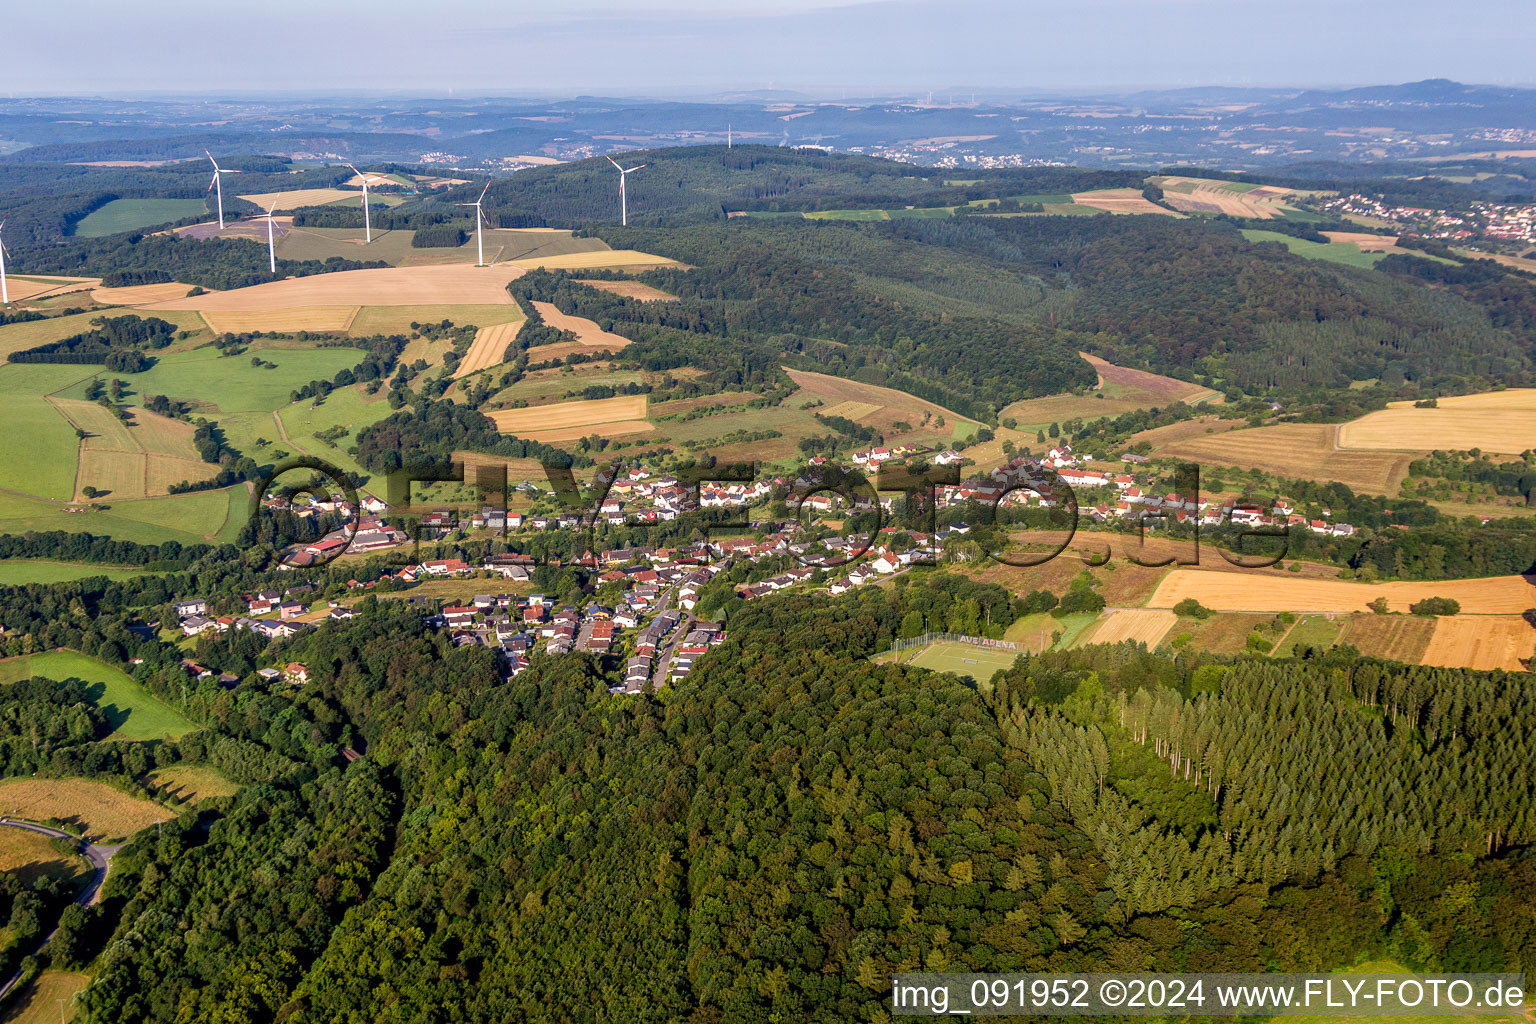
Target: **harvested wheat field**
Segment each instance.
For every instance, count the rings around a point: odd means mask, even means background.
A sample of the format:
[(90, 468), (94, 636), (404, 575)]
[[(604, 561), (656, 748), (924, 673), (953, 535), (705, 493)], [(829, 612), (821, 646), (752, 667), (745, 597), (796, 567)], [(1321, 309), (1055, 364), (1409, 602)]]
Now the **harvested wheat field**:
[(1255, 187), (1249, 184), (1212, 179), (1172, 176), (1152, 179), (1164, 190), (1164, 201), (1182, 211), (1226, 214), (1235, 217), (1258, 219), (1269, 219), (1285, 215), (1281, 200), (1292, 194), (1289, 190), (1266, 186)]
[[(610, 421), (586, 426), (573, 426), (544, 430), (517, 430), (517, 435), (524, 439), (548, 443), (567, 442), (594, 435), (610, 439), (629, 437), (650, 432), (656, 428), (648, 419)], [(497, 414), (488, 413), (494, 420)]]
[(37, 833), (9, 827), (0, 829), (0, 872), (17, 875), (28, 885), (40, 880), (84, 881), (83, 876), (89, 875), (89, 866), (83, 857), (61, 853), (54, 845), (55, 840)]
[(1337, 643), (1353, 646), (1364, 655), (1411, 664), (1419, 664), (1429, 646), (1430, 639), (1435, 629), (1435, 621), (1424, 617), (1359, 614), (1350, 617)]
[(1120, 188), (1089, 191), (1071, 194), (1074, 204), (1102, 210), (1112, 213), (1131, 214), (1160, 214), (1173, 217), (1181, 217), (1179, 213), (1152, 203), (1143, 196), (1140, 190), (1132, 188)]
[(1181, 569), (1169, 572), (1148, 601), (1149, 607), (1168, 608), (1191, 596), (1205, 606), (1218, 611), (1291, 612), (1364, 612), (1377, 597), (1386, 597), (1390, 611), (1407, 612), (1411, 604), (1429, 597), (1445, 597), (1459, 601), (1463, 615), (1515, 615), (1536, 605), (1536, 587), (1526, 577), (1514, 576), (1419, 582), (1362, 583), (1334, 580), (1305, 579), (1231, 572)]
[(634, 281), (577, 280), (578, 283), (587, 285), (596, 289), (643, 302), (666, 301), (676, 301), (676, 296), (644, 284)]
[(1129, 640), (1144, 644), (1149, 648), (1155, 648), (1160, 640), (1177, 621), (1177, 616), (1170, 610), (1150, 609), (1125, 609), (1113, 611), (1098, 622), (1091, 632), (1082, 639), (1079, 643), (1117, 643)]
[(1011, 404), (1000, 411), (998, 417), (1017, 420), (1020, 428), (1034, 430), (1054, 422), (1077, 418), (1091, 419), (1117, 415), (1139, 409), (1165, 406), (1177, 402), (1193, 403), (1217, 397), (1217, 393), (1200, 385), (1136, 369), (1119, 366), (1085, 352), (1078, 352), (1079, 356), (1089, 363), (1098, 373), (1097, 394), (1065, 394), (1022, 400)]
[(346, 331), (361, 307), (341, 305), (322, 306), (308, 306), (258, 311), (203, 311), (202, 317), (216, 333), (319, 331)]
[[(809, 399), (819, 399), (833, 408), (844, 403), (856, 403), (875, 407), (860, 418), (862, 424), (893, 434), (895, 422), (904, 422), (917, 426), (926, 412), (934, 422), (942, 416), (946, 425), (939, 431), (947, 435), (954, 425), (975, 422), (944, 407), (898, 390), (867, 384), (830, 375), (783, 367), (798, 389), (782, 402), (782, 408), (797, 408)], [(812, 410), (826, 414), (828, 409)]]
[(1377, 494), (1395, 494), (1416, 455), (1410, 452), (1346, 451), (1334, 446), (1334, 425), (1324, 424), (1289, 423), (1263, 427), (1231, 430), (1209, 435), (1201, 434), (1156, 444), (1154, 455), (1178, 457), (1203, 465), (1221, 465), (1260, 469), (1281, 477), (1300, 477), (1313, 480), (1343, 482), (1358, 492)]
[(639, 251), (618, 249), (570, 253), (512, 260), (504, 265), (526, 269), (542, 268), (551, 270), (614, 269), (630, 269), (681, 266), (677, 261)]
[(500, 364), (507, 349), (521, 328), (522, 321), (483, 327), (478, 331), (470, 348), (457, 366), (453, 375), (455, 379)]
[(87, 289), (100, 283), (100, 279), (94, 278), (38, 277), (21, 277), (7, 274), (7, 288), (10, 300), (14, 303), (24, 300), (39, 298), (49, 295)]
[[(362, 192), (331, 188), (314, 188), (270, 193), (246, 194), (239, 197), (257, 205), (265, 212), (272, 203), (272, 208), (279, 211), (290, 211), (303, 207), (323, 205), (350, 198), (361, 201)], [(371, 196), (372, 203), (381, 201)]]
[(570, 428), (582, 428), (628, 421), (646, 422), (647, 400), (645, 394), (584, 401), (572, 401), (521, 409), (500, 410), (487, 413), (501, 432), (528, 436), (529, 431), (555, 431)]
[(150, 801), (128, 794), (102, 782), (79, 778), (51, 779), (28, 778), (24, 779), (0, 780), (0, 812), (22, 819), (41, 822), (53, 819), (83, 826), (88, 838), (94, 841), (123, 838), (173, 816), (169, 811)]
[(835, 416), (855, 421), (862, 417), (871, 415), (884, 407), (880, 404), (853, 400), (849, 400), (818, 410), (821, 415), (828, 416)]
[(217, 474), (218, 467), (202, 461), (192, 443), (194, 426), (137, 407), (132, 408), (132, 426), (125, 424), (98, 403), (81, 400), (51, 398), (47, 399), (70, 424), (88, 435), (80, 441), (76, 485), (76, 500), (84, 500), (82, 489), (88, 485), (107, 492), (107, 497), (122, 500), (164, 495), (171, 484), (205, 480)]
[(508, 264), (480, 268), (469, 264), (380, 268), (335, 272), (265, 283), (243, 288), (168, 301), (155, 308), (197, 310), (202, 312), (263, 311), (331, 305), (370, 305), (381, 306), (467, 304), (514, 305), (506, 284), (522, 275), (522, 269)]
[(1536, 446), (1536, 389), (1510, 389), (1501, 391), (1438, 399), (1438, 408), (1415, 408), (1411, 402), (1392, 402), (1386, 409), (1369, 413), (1338, 428), (1339, 448), (1379, 451), (1401, 450), (1410, 445), (1416, 450), (1467, 450), (1475, 447), (1491, 453), (1517, 454)]
[(129, 306), (145, 303), (160, 302), (184, 297), (193, 286), (174, 282), (118, 287), (99, 287), (92, 290), (91, 296), (94, 301), (106, 305), (120, 305)]
[(1325, 231), (1320, 233), (1328, 238), (1331, 244), (1353, 244), (1363, 252), (1402, 252), (1397, 245), (1397, 235), (1384, 235), (1361, 232)]
[(615, 351), (630, 345), (630, 339), (603, 330), (594, 322), (589, 319), (565, 314), (551, 303), (533, 300), (532, 304), (547, 325), (558, 330), (572, 332), (580, 344), (589, 348)]
[(1520, 616), (1444, 616), (1435, 620), (1434, 630), (1421, 664), (1436, 666), (1523, 671), (1536, 650), (1536, 630)]

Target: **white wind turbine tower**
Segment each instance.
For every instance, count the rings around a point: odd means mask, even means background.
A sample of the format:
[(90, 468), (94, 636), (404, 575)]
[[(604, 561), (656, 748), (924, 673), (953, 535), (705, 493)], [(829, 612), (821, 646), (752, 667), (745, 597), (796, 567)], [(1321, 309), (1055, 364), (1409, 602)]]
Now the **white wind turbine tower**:
[(225, 173), (231, 172), (220, 167), (206, 148), (205, 152), (214, 168), (213, 179), (209, 187), (210, 191), (217, 189), (217, 200), (219, 226), (222, 231), (225, 227), (222, 206), (222, 193), (221, 176)]
[[(371, 243), (371, 228), (368, 201), (368, 187), (370, 179), (351, 164), (346, 164), (362, 182), (363, 193), (362, 201), (365, 223), (365, 244)], [(375, 179), (382, 181), (383, 179)]]
[(276, 271), (275, 264), (275, 250), (273, 216), (276, 199), (274, 199), (267, 212), (266, 216), (269, 247), (269, 265), (271, 273), (275, 275)]
[(484, 266), (483, 243), (483, 215), (481, 206), (490, 183), (489, 179), (479, 198), (473, 203), (461, 203), (455, 205), (462, 206), (473, 206), (476, 211), (476, 233), (478, 256), (477, 266)]
[(728, 124), (727, 141), (728, 149), (732, 149), (732, 128), (729, 122)]
[(606, 157), (613, 166), (620, 171), (621, 176), (619, 190), (619, 196), (621, 200), (621, 224), (627, 227), (627, 200), (625, 183), (627, 174), (648, 166), (648, 164), (637, 165), (631, 168), (625, 169), (610, 157)]
[[(5, 256), (6, 251), (3, 243), (3, 239), (0, 239), (0, 304), (9, 304), (8, 291), (8, 287), (6, 279)], [(0, 221), (0, 231), (3, 231), (4, 221)]]

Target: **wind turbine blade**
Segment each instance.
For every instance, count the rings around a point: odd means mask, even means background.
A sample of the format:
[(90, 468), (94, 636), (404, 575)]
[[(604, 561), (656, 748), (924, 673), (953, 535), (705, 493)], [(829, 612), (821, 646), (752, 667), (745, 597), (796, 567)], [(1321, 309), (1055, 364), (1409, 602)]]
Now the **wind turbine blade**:
[(357, 177), (362, 177), (361, 172), (353, 165), (349, 163), (345, 163), (353, 172)]
[(605, 154), (605, 159), (607, 159), (611, 164), (617, 168), (623, 173), (623, 169), (612, 157)]
[(218, 181), (218, 177), (217, 172), (213, 178), (208, 187), (207, 191), (212, 192), (214, 188)]
[(482, 192), (479, 200), (477, 200), (475, 205), (478, 205), (480, 201), (482, 201), (488, 191), (491, 181), (488, 180)]
[(623, 173), (633, 172), (648, 166), (648, 164), (643, 164), (630, 168)]

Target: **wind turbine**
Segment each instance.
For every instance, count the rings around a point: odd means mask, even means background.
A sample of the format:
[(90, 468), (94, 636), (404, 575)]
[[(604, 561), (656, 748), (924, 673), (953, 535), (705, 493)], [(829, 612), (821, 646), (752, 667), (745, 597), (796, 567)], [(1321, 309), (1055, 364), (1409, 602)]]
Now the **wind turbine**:
[(231, 172), (220, 167), (206, 148), (205, 152), (214, 168), (213, 179), (209, 187), (209, 191), (217, 190), (217, 200), (219, 226), (222, 231), (225, 227), (222, 206), (222, 191), (221, 178), (222, 174)]
[(481, 207), (482, 202), (490, 183), (489, 179), (479, 198), (473, 203), (461, 203), (455, 205), (462, 206), (473, 206), (476, 211), (476, 233), (478, 256), (477, 266), (484, 266), (483, 245), (483, 215)]
[(365, 223), (365, 244), (371, 243), (371, 229), (368, 202), (368, 190), (369, 178), (348, 162), (347, 165), (362, 182), (363, 193), (362, 201)]
[(621, 224), (627, 227), (627, 201), (625, 183), (627, 174), (648, 166), (648, 164), (642, 164), (626, 169), (613, 160), (611, 156), (606, 157), (613, 166), (620, 171), (621, 176), (619, 190), (619, 196), (621, 200)]
[(274, 236), (273, 215), (276, 199), (274, 199), (267, 212), (266, 216), (269, 247), (269, 265), (271, 273), (275, 275), (276, 271), (275, 262), (275, 247)]
[[(5, 264), (5, 255), (6, 251), (2, 240), (0, 240), (0, 304), (7, 304), (9, 303)], [(4, 221), (0, 221), (0, 231), (3, 231)]]

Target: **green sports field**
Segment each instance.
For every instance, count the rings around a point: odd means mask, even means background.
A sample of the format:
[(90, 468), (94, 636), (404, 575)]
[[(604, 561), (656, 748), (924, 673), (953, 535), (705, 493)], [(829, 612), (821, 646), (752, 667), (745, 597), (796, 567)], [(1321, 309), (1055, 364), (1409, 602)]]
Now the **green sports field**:
[(989, 680), (996, 671), (1011, 667), (1019, 653), (1003, 649), (977, 647), (967, 644), (940, 641), (925, 646), (909, 657), (910, 651), (900, 654), (903, 663), (936, 671), (947, 672), (981, 681)]
[(92, 697), (107, 713), (115, 728), (109, 739), (140, 740), (166, 737), (174, 738), (191, 731), (196, 726), (177, 710), (148, 692), (136, 681), (118, 669), (74, 651), (50, 651), (32, 655), (0, 660), (0, 683), (11, 683), (35, 676), (57, 679), (76, 677), (96, 685), (92, 687)]
[(207, 208), (204, 199), (126, 198), (111, 201), (78, 222), (74, 233), (80, 237), (98, 237), (171, 222), (206, 212)]

